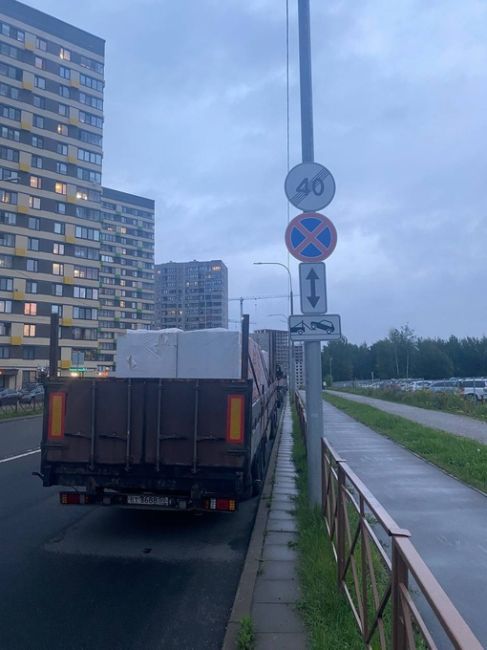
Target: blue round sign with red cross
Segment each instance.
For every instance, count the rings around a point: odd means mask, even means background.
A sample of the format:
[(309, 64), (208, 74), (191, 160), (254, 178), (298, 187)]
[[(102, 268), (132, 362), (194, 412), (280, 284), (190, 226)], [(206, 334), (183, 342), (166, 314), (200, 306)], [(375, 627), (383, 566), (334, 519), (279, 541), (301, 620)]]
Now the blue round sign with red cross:
[(336, 246), (337, 240), (337, 233), (335, 227), (329, 218), (319, 213), (303, 213), (291, 220), (286, 230), (285, 239), (287, 247), (291, 255), (303, 262), (320, 262), (328, 258), (333, 252)]

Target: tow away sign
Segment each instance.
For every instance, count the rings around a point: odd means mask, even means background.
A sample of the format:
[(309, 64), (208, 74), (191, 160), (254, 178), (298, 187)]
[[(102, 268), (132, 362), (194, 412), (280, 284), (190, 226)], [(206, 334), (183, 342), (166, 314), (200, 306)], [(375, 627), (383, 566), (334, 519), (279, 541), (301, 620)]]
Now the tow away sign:
[(298, 341), (331, 340), (337, 340), (341, 338), (341, 325), (340, 316), (335, 314), (321, 314), (313, 316), (305, 315), (298, 315), (290, 316), (289, 320), (290, 336), (291, 340)]
[(326, 313), (327, 309), (326, 280), (326, 268), (324, 263), (301, 263), (299, 266), (300, 290), (300, 300), (301, 312), (306, 315), (322, 314)]

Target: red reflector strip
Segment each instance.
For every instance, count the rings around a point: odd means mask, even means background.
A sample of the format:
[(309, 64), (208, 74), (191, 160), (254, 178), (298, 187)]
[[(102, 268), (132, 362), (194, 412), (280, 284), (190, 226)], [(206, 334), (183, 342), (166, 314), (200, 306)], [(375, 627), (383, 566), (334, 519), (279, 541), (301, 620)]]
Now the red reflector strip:
[(94, 504), (95, 500), (93, 496), (82, 492), (59, 492), (60, 503), (63, 505), (83, 505)]
[(228, 511), (232, 512), (237, 510), (237, 506), (236, 500), (232, 499), (216, 498), (212, 498), (205, 500), (204, 505), (205, 509), (216, 511)]
[(227, 399), (227, 428), (226, 439), (228, 443), (235, 444), (243, 444), (244, 440), (244, 423), (245, 403), (245, 399), (243, 395), (229, 395)]
[(48, 422), (48, 439), (53, 440), (64, 439), (65, 413), (65, 408), (66, 394), (63, 392), (54, 392), (49, 394), (49, 403), (48, 407), (49, 411)]

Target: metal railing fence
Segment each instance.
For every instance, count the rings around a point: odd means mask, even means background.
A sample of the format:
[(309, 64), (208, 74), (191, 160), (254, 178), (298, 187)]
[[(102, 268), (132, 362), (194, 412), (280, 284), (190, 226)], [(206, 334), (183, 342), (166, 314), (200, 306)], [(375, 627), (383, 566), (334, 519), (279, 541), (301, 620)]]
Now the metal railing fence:
[[(450, 647), (460, 650), (482, 650), (482, 646), (441, 587), (413, 545), (409, 531), (400, 528), (390, 515), (340, 455), (335, 451), (326, 438), (322, 438), (321, 448), (322, 466), (322, 512), (337, 564), (337, 583), (349, 604), (366, 648), (402, 650), (438, 649), (438, 634), (431, 631), (431, 621), (442, 630), (441, 637), (449, 642)], [(302, 433), (306, 437), (306, 416), (303, 400), (297, 392), (295, 405)], [(427, 606), (429, 614), (427, 624), (422, 613)]]

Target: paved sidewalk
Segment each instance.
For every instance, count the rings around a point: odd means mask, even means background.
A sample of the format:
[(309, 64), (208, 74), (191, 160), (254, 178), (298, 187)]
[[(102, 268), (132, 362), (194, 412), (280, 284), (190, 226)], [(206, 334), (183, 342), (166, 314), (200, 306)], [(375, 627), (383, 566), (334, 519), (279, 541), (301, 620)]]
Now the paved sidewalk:
[(487, 497), (453, 478), (385, 437), (375, 432), (324, 401), (324, 435), (396, 521), (399, 526), (410, 530), (413, 544), (480, 641), (487, 647), (487, 617), (485, 613), (485, 592), (487, 581)]
[(307, 638), (304, 625), (296, 608), (296, 604), (300, 597), (300, 593), (296, 569), (297, 555), (293, 545), (297, 538), (296, 525), (293, 513), (294, 501), (297, 491), (295, 480), (296, 473), (292, 459), (292, 430), (291, 411), (288, 403), (285, 412), (276, 465), (272, 495), (261, 558), (261, 565), (253, 593), (251, 614), (256, 634), (255, 650), (304, 650), (307, 646)]
[(449, 432), (455, 435), (475, 439), (487, 445), (487, 423), (468, 416), (459, 415), (392, 402), (375, 398), (338, 391), (327, 390), (326, 392), (336, 396), (360, 403), (369, 405), (391, 414), (403, 417), (423, 425)]

